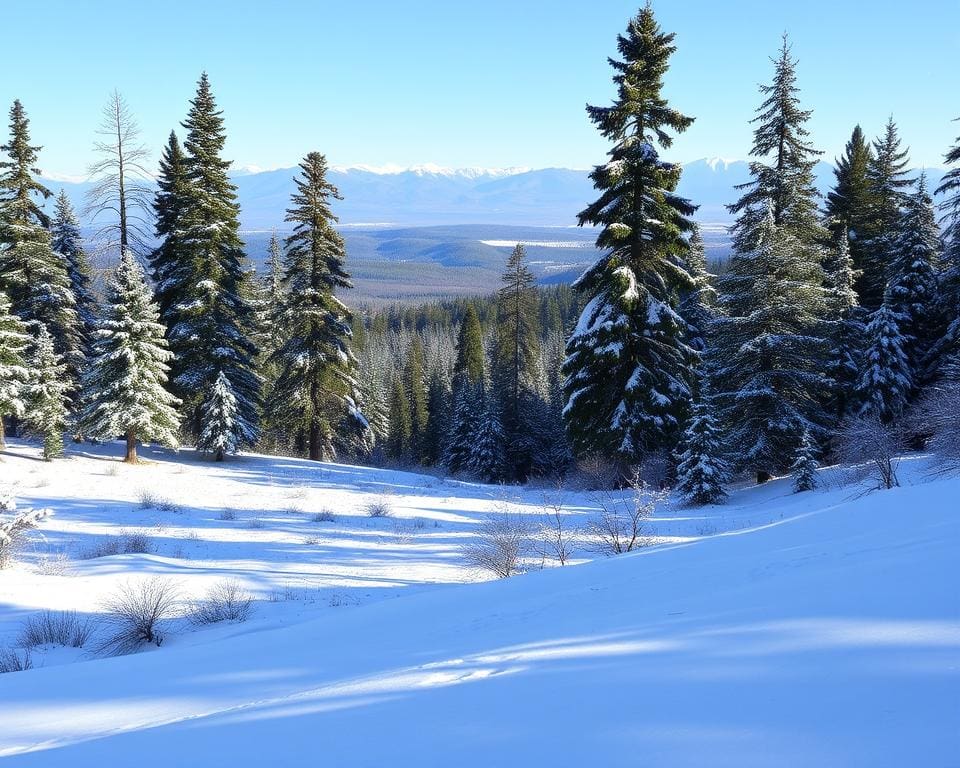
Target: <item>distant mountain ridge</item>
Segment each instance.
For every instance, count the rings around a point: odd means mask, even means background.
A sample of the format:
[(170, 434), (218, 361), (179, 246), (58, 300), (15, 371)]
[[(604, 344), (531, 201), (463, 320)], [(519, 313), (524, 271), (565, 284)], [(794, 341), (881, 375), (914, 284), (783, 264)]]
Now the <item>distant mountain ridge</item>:
[[(331, 166), (329, 177), (345, 198), (333, 207), (343, 225), (427, 226), (457, 224), (495, 224), (560, 227), (576, 225), (576, 214), (597, 195), (585, 170), (561, 168), (527, 169), (446, 168), (430, 164), (410, 168), (359, 166)], [(747, 161), (707, 158), (684, 164), (679, 191), (700, 207), (695, 218), (702, 222), (721, 223), (731, 221), (725, 206), (737, 198), (736, 186), (750, 180)], [(288, 207), (296, 167), (264, 171), (239, 168), (231, 173), (241, 207), (241, 225), (244, 230), (284, 229), (284, 211)], [(63, 188), (80, 211), (89, 182), (65, 181), (52, 178), (43, 181), (54, 190)], [(824, 193), (833, 183), (833, 165), (822, 161), (814, 168), (818, 188)], [(936, 186), (945, 171), (939, 169), (927, 170), (931, 186)]]

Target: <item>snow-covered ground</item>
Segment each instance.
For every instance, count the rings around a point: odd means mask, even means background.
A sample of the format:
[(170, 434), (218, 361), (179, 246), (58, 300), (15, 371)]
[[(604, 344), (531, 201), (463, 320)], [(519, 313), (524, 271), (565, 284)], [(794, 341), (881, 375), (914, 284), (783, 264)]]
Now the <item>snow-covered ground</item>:
[[(960, 747), (960, 479), (932, 479), (922, 456), (901, 465), (903, 488), (864, 495), (838, 482), (838, 470), (823, 471), (823, 490), (792, 495), (788, 479), (736, 491), (727, 505), (705, 509), (663, 508), (649, 524), (662, 545), (595, 562), (582, 549), (566, 568), (534, 554), (527, 575), (491, 582), (465, 565), (461, 549), (487, 515), (506, 506), (537, 521), (543, 513), (544, 490), (492, 487), (400, 472), (250, 455), (218, 466), (185, 452), (144, 451), (151, 464), (132, 468), (115, 462), (118, 446), (74, 447), (68, 459), (44, 464), (35, 447), (15, 440), (0, 462), (0, 486), (15, 486), (20, 505), (53, 508), (14, 566), (0, 572), (0, 648), (14, 644), (24, 619), (44, 609), (72, 609), (96, 618), (104, 599), (124, 583), (159, 574), (176, 582), (185, 601), (223, 578), (237, 579), (258, 599), (249, 621), (200, 629), (174, 620), (163, 644), (129, 656), (101, 658), (79, 649), (37, 649), (32, 670), (0, 675), (0, 753), (10, 765), (287, 766), (314, 764), (341, 766), (959, 766)], [(597, 514), (592, 493), (567, 493), (562, 500), (573, 529)], [(94, 556), (132, 532), (148, 536), (149, 553)], [(367, 503), (384, 500), (393, 508), (389, 518), (368, 518)], [(335, 521), (313, 522), (321, 510), (334, 512)]]

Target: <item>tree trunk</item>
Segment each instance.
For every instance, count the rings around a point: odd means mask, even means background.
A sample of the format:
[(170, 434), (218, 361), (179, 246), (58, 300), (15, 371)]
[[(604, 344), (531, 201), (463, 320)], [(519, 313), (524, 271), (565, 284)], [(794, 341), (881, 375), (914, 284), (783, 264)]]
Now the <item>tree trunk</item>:
[(762, 484), (768, 482), (771, 478), (771, 474), (764, 470), (757, 470), (757, 485)]
[(6, 450), (4, 422), (2, 414), (0, 416), (0, 450)]
[(136, 434), (133, 430), (129, 430), (126, 435), (126, 453), (124, 462), (134, 464), (138, 463)]
[(223, 450), (218, 448), (215, 454), (215, 461), (220, 462), (224, 461), (224, 452)]
[(310, 423), (309, 434), (309, 459), (315, 461), (321, 461), (320, 431), (320, 426), (317, 419), (313, 418)]

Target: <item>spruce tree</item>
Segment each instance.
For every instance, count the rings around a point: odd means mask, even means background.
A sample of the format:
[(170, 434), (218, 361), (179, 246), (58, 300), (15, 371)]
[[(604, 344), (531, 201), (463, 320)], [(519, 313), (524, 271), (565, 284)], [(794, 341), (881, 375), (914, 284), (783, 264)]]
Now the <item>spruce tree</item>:
[(676, 311), (678, 293), (693, 287), (686, 263), (688, 245), (684, 235), (691, 231), (695, 206), (675, 193), (682, 168), (662, 160), (656, 147), (670, 148), (674, 133), (681, 133), (694, 121), (668, 105), (662, 94), (662, 82), (672, 52), (674, 35), (662, 33), (649, 4), (630, 21), (625, 35), (618, 36), (619, 59), (610, 59), (618, 94), (611, 107), (587, 106), (589, 116), (604, 137), (613, 143), (607, 163), (595, 167), (589, 176), (601, 196), (578, 215), (579, 225), (592, 224), (601, 228), (596, 245), (605, 254), (573, 284), (586, 301), (580, 320), (567, 343), (565, 421), (578, 452), (599, 452), (623, 463), (636, 462), (643, 454), (672, 444), (688, 401), (695, 353), (685, 341), (686, 324)]
[(943, 258), (944, 266), (941, 282), (942, 286), (940, 308), (944, 331), (936, 346), (931, 363), (934, 370), (941, 370), (945, 366), (960, 370), (960, 136), (945, 155), (946, 163), (953, 167), (945, 174), (935, 193), (942, 198), (938, 208), (942, 211), (943, 241), (944, 245)]
[(808, 244), (822, 240), (824, 234), (819, 225), (814, 169), (821, 153), (812, 146), (806, 124), (813, 112), (801, 109), (796, 82), (796, 61), (792, 56), (788, 39), (785, 34), (778, 58), (774, 60), (774, 77), (771, 84), (759, 86), (765, 98), (752, 122), (757, 123), (751, 154), (756, 159), (750, 162), (751, 181), (739, 186), (743, 193), (737, 202), (729, 206), (730, 212), (738, 215), (731, 230), (735, 250), (746, 253), (756, 246), (768, 212), (772, 215), (774, 225), (803, 244)]
[(758, 482), (765, 482), (773, 472), (785, 469), (805, 433), (821, 435), (829, 421), (822, 406), (822, 395), (831, 385), (823, 371), (830, 344), (818, 334), (825, 312), (826, 300), (821, 266), (787, 229), (776, 226), (771, 206), (757, 234), (759, 240), (754, 251), (735, 250), (728, 272), (719, 280), (723, 315), (716, 320), (716, 396), (730, 445), (737, 446), (740, 468), (755, 471)]
[(867, 345), (857, 385), (857, 398), (861, 404), (859, 414), (865, 417), (870, 416), (875, 417), (884, 423), (889, 423), (900, 415), (907, 402), (912, 386), (911, 370), (906, 349), (911, 340), (902, 334), (900, 327), (907, 319), (899, 314), (885, 301), (872, 315), (866, 330)]
[(902, 215), (898, 221), (888, 288), (888, 300), (895, 313), (902, 318), (900, 324), (901, 333), (912, 338), (907, 352), (914, 384), (921, 383), (928, 353), (936, 341), (936, 321), (938, 294), (938, 270), (940, 262), (940, 232), (936, 222), (932, 201), (927, 191), (925, 175), (921, 175), (915, 193), (904, 197)]
[(793, 492), (803, 492), (815, 489), (818, 484), (817, 470), (820, 468), (817, 459), (817, 448), (816, 443), (811, 437), (809, 433), (804, 433), (803, 438), (797, 449), (790, 473), (794, 474)]
[(476, 425), (469, 466), (483, 481), (490, 483), (502, 482), (505, 478), (506, 468), (506, 457), (504, 451), (505, 440), (502, 426), (494, 397), (488, 397)]
[(123, 251), (120, 263), (109, 285), (105, 317), (95, 337), (90, 371), (84, 382), (86, 409), (83, 418), (83, 427), (93, 438), (110, 439), (123, 434), (126, 440), (125, 462), (137, 463), (137, 440), (156, 441), (172, 447), (178, 446), (178, 401), (166, 388), (171, 353), (164, 338), (164, 330), (141, 268), (130, 251)]
[(255, 321), (245, 254), (239, 235), (239, 211), (235, 189), (226, 173), (231, 163), (220, 157), (226, 139), (221, 111), (217, 109), (206, 74), (202, 74), (184, 126), (186, 175), (178, 250), (183, 248), (177, 271), (165, 277), (164, 289), (173, 291), (179, 314), (167, 331), (173, 358), (172, 381), (187, 410), (189, 427), (196, 436), (199, 432), (200, 406), (205, 393), (209, 392), (221, 370), (231, 380), (237, 400), (239, 429), (248, 445), (256, 440), (261, 382), (255, 370), (256, 349), (251, 340)]
[(483, 394), (485, 370), (485, 361), (481, 326), (473, 303), (467, 305), (459, 330), (452, 388), (452, 413), (443, 462), (452, 473), (460, 472), (469, 468), (474, 439), (484, 399)]
[(237, 454), (240, 445), (245, 442), (245, 436), (238, 432), (237, 401), (232, 385), (224, 373), (220, 371), (212, 389), (202, 407), (201, 432), (196, 447), (205, 453), (212, 454), (215, 461), (223, 461), (226, 455)]
[(12, 244), (36, 236), (36, 229), (48, 229), (51, 221), (37, 200), (46, 200), (53, 193), (35, 178), (40, 172), (37, 166), (38, 154), (41, 147), (30, 144), (29, 122), (20, 100), (15, 100), (10, 110), (10, 139), (0, 149), (8, 158), (0, 160), (0, 243)]
[(871, 200), (868, 231), (864, 248), (860, 296), (861, 304), (872, 312), (882, 303), (896, 256), (896, 243), (900, 217), (906, 196), (905, 190), (911, 183), (906, 176), (908, 161), (908, 150), (900, 150), (901, 142), (896, 124), (891, 116), (886, 126), (884, 136), (874, 141), (874, 156), (868, 170)]
[(435, 365), (431, 371), (428, 384), (427, 409), (428, 417), (426, 433), (423, 445), (424, 462), (429, 465), (435, 465), (442, 460), (445, 441), (449, 427), (450, 417), (450, 403), (451, 395), (449, 382), (443, 371), (439, 365)]
[(411, 447), (412, 429), (410, 404), (404, 383), (397, 375), (393, 379), (389, 404), (389, 428), (387, 440), (387, 449), (390, 456), (395, 459), (404, 462), (411, 458)]
[(484, 352), (482, 331), (476, 310), (472, 303), (467, 305), (461, 324), (457, 344), (457, 354), (454, 369), (454, 375), (463, 374), (472, 384), (483, 380), (484, 372)]
[(866, 258), (866, 246), (871, 229), (872, 193), (868, 173), (873, 157), (871, 146), (866, 140), (861, 127), (857, 125), (846, 145), (844, 155), (835, 161), (835, 185), (826, 197), (825, 214), (835, 248), (846, 241), (854, 271), (858, 271), (857, 291), (858, 299), (864, 288), (860, 283), (864, 270)]
[(689, 345), (699, 353), (703, 353), (708, 345), (706, 339), (710, 330), (715, 311), (715, 306), (717, 299), (716, 291), (712, 284), (714, 276), (708, 273), (704, 243), (698, 226), (694, 225), (689, 241), (688, 267), (692, 282), (692, 288), (683, 294), (679, 306), (679, 313), (688, 326), (687, 336)]
[(26, 407), (26, 388), (30, 377), (24, 354), (30, 338), (25, 325), (18, 316), (12, 313), (10, 303), (5, 293), (0, 290), (0, 451), (6, 448), (5, 437), (4, 418), (8, 416), (22, 417)]
[(334, 432), (339, 428), (365, 433), (369, 425), (356, 407), (355, 358), (350, 347), (352, 333), (350, 312), (335, 295), (335, 290), (352, 287), (344, 266), (346, 255), (343, 239), (333, 226), (337, 219), (330, 208), (332, 200), (341, 199), (338, 190), (326, 179), (327, 165), (323, 154), (311, 151), (299, 166), (301, 175), (295, 179), (296, 188), (285, 220), (294, 224), (294, 231), (285, 241), (284, 297), (277, 321), (282, 327), (287, 338), (274, 355), (280, 371), (272, 395), (275, 405), (288, 411), (306, 431), (309, 459), (318, 460), (332, 453)]
[(824, 265), (827, 313), (829, 318), (827, 337), (830, 344), (826, 373), (832, 385), (831, 398), (834, 412), (838, 421), (843, 419), (851, 408), (858, 372), (858, 361), (863, 349), (865, 326), (855, 287), (859, 273), (854, 267), (845, 231), (840, 232), (837, 245), (828, 249)]
[(720, 504), (727, 496), (725, 485), (730, 481), (730, 473), (721, 436), (721, 429), (715, 417), (714, 405), (707, 383), (702, 381), (692, 407), (690, 417), (682, 439), (677, 457), (677, 479), (676, 490), (690, 505)]
[[(52, 247), (55, 252), (62, 255), (66, 261), (70, 287), (75, 301), (76, 312), (79, 320), (84, 354), (88, 354), (89, 344), (97, 325), (97, 301), (92, 290), (92, 274), (90, 264), (84, 248), (78, 220), (71, 202), (62, 188), (56, 198), (55, 215), (51, 225)], [(78, 370), (74, 376), (80, 375)]]
[(410, 451), (412, 460), (417, 463), (426, 463), (425, 443), (429, 417), (427, 383), (425, 377), (423, 347), (418, 337), (414, 337), (407, 351), (403, 377), (410, 413)]
[(67, 374), (67, 367), (54, 348), (53, 338), (44, 326), (40, 326), (31, 357), (32, 372), (27, 389), (27, 403), (26, 420), (32, 431), (43, 439), (43, 459), (50, 460), (64, 456), (63, 434), (67, 425), (67, 411), (70, 400), (68, 393), (72, 385)]
[(184, 247), (183, 236), (185, 225), (184, 215), (187, 204), (188, 184), (187, 161), (175, 132), (171, 131), (167, 143), (162, 151), (157, 179), (157, 191), (154, 196), (155, 234), (160, 244), (149, 256), (151, 273), (155, 286), (155, 294), (162, 322), (169, 328), (177, 327), (187, 316), (186, 307), (180, 305), (181, 295), (190, 280), (190, 259)]

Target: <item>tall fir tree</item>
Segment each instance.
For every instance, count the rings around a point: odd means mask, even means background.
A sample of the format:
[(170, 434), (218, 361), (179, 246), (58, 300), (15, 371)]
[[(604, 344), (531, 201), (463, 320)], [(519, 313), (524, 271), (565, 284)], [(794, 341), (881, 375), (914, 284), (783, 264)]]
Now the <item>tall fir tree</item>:
[(844, 154), (834, 162), (835, 184), (826, 196), (825, 213), (835, 248), (843, 242), (847, 243), (853, 268), (859, 274), (856, 286), (858, 300), (866, 287), (859, 282), (865, 274), (867, 255), (866, 248), (871, 231), (872, 199), (872, 189), (868, 174), (873, 160), (872, 148), (858, 124), (846, 144)]
[(411, 428), (410, 449), (411, 457), (415, 463), (423, 463), (427, 460), (425, 447), (429, 417), (427, 384), (424, 366), (424, 356), (422, 342), (415, 335), (407, 351), (403, 377), (410, 411), (410, 424)]
[(177, 327), (185, 317), (187, 308), (180, 304), (181, 295), (189, 281), (191, 264), (183, 242), (188, 191), (188, 178), (187, 159), (175, 132), (171, 132), (161, 155), (153, 206), (155, 218), (155, 236), (160, 241), (157, 248), (152, 251), (149, 257), (151, 273), (155, 286), (155, 294), (162, 322), (169, 328)]
[(859, 415), (874, 417), (885, 423), (895, 420), (902, 412), (908, 400), (913, 383), (907, 349), (911, 339), (903, 335), (900, 328), (907, 318), (897, 313), (886, 300), (872, 315), (866, 329), (867, 344), (857, 384), (857, 398), (860, 405)]
[(337, 220), (331, 209), (331, 201), (342, 198), (327, 177), (327, 163), (322, 153), (310, 152), (299, 166), (300, 172), (285, 220), (294, 224), (293, 232), (285, 241), (284, 300), (276, 322), (282, 325), (287, 338), (275, 354), (279, 373), (272, 395), (277, 406), (291, 413), (306, 432), (308, 455), (311, 461), (333, 456), (335, 430), (346, 429), (364, 435), (370, 426), (356, 406), (355, 358), (351, 350), (351, 313), (335, 295), (336, 290), (352, 287), (344, 265), (346, 255), (344, 241), (334, 227)]
[(67, 370), (61, 356), (55, 351), (52, 337), (44, 326), (40, 326), (31, 357), (32, 372), (27, 389), (27, 422), (32, 431), (43, 439), (43, 457), (47, 461), (64, 456), (63, 434), (67, 426), (68, 406), (70, 402), (69, 392), (72, 386)]
[(470, 466), (473, 445), (482, 409), (484, 405), (485, 359), (482, 330), (475, 307), (472, 303), (467, 305), (460, 327), (458, 335), (452, 390), (452, 403), (450, 424), (444, 454), (444, 463), (450, 471), (455, 473), (467, 470)]
[(10, 244), (36, 236), (38, 229), (49, 229), (50, 220), (39, 201), (46, 200), (53, 193), (35, 178), (40, 172), (37, 166), (39, 147), (31, 144), (28, 119), (20, 101), (15, 100), (10, 110), (10, 137), (8, 142), (0, 147), (7, 159), (0, 159), (0, 242)]
[(698, 226), (694, 225), (689, 241), (688, 268), (692, 281), (692, 287), (683, 293), (679, 306), (679, 313), (688, 326), (687, 336), (689, 345), (700, 354), (707, 349), (707, 337), (710, 331), (715, 311), (717, 296), (713, 283), (714, 276), (708, 271), (704, 243)]
[(661, 159), (657, 147), (670, 148), (674, 133), (684, 132), (694, 120), (670, 106), (661, 93), (675, 35), (662, 33), (649, 3), (629, 22), (626, 33), (618, 36), (619, 59), (610, 59), (618, 92), (612, 107), (587, 106), (588, 114), (603, 136), (612, 142), (607, 164), (596, 166), (589, 176), (601, 196), (578, 215), (579, 225), (591, 224), (600, 227), (597, 245), (605, 254), (573, 284), (587, 300), (579, 321), (568, 341), (564, 367), (566, 404), (564, 414), (573, 442), (579, 452), (599, 452), (624, 463), (635, 463), (643, 454), (673, 444), (691, 393), (692, 370), (696, 355), (685, 339), (686, 324), (676, 311), (678, 293), (693, 287), (686, 263), (688, 245), (684, 235), (691, 231), (694, 206), (675, 192), (682, 168)]
[(892, 309), (902, 318), (900, 332), (912, 339), (907, 351), (914, 385), (920, 385), (923, 381), (929, 352), (937, 340), (936, 316), (939, 287), (938, 272), (940, 264), (940, 232), (936, 222), (932, 201), (927, 191), (925, 175), (920, 175), (915, 193), (904, 197), (902, 214), (898, 222), (888, 287), (888, 300)]
[(469, 382), (475, 384), (483, 380), (485, 366), (482, 328), (475, 308), (472, 303), (467, 305), (460, 327), (458, 337), (456, 361), (454, 367), (454, 375), (464, 375)]
[(9, 416), (16, 417), (22, 416), (26, 408), (26, 390), (29, 380), (29, 371), (25, 357), (25, 353), (30, 338), (26, 326), (17, 315), (12, 313), (9, 300), (4, 292), (0, 289), (0, 452), (6, 448), (4, 418)]
[(411, 448), (412, 428), (410, 403), (407, 394), (407, 389), (399, 376), (394, 376), (389, 401), (389, 427), (387, 441), (387, 449), (391, 458), (404, 462), (408, 461), (412, 454)]
[(858, 361), (863, 350), (865, 326), (855, 286), (859, 273), (854, 267), (846, 233), (841, 231), (836, 245), (828, 249), (826, 258), (823, 265), (826, 293), (827, 314), (829, 318), (827, 336), (830, 346), (826, 373), (832, 385), (830, 397), (836, 419), (841, 420), (849, 413), (854, 401), (854, 392), (858, 375)]
[(752, 121), (757, 124), (751, 154), (756, 159), (750, 162), (751, 181), (737, 187), (743, 191), (741, 197), (728, 209), (738, 217), (731, 230), (735, 250), (747, 253), (756, 246), (768, 212), (772, 215), (774, 225), (804, 245), (820, 241), (825, 237), (818, 220), (818, 193), (815, 186), (814, 169), (822, 153), (812, 146), (806, 126), (813, 112), (801, 109), (796, 82), (796, 60), (792, 56), (788, 37), (784, 35), (778, 58), (774, 59), (774, 77), (771, 84), (759, 86), (765, 98)]
[(934, 348), (929, 367), (931, 373), (940, 374), (945, 368), (960, 372), (960, 136), (954, 144), (945, 155), (945, 161), (951, 167), (943, 177), (935, 192), (941, 199), (938, 209), (943, 213), (940, 222), (943, 228), (943, 266), (939, 312), (942, 324), (941, 335)]
[(221, 111), (217, 108), (206, 73), (202, 74), (184, 126), (187, 135), (184, 139), (186, 175), (179, 239), (182, 251), (175, 274), (165, 276), (165, 288), (173, 291), (178, 312), (174, 324), (167, 329), (173, 355), (172, 382), (185, 405), (190, 431), (196, 436), (199, 432), (200, 407), (205, 393), (209, 392), (221, 370), (231, 381), (237, 399), (239, 427), (247, 446), (256, 441), (261, 381), (255, 370), (256, 349), (251, 340), (255, 319), (246, 258), (239, 235), (239, 210), (235, 188), (226, 175), (231, 163), (220, 158), (226, 138)]
[(884, 135), (874, 142), (874, 156), (868, 167), (871, 206), (863, 258), (860, 297), (861, 304), (869, 311), (875, 310), (883, 301), (887, 283), (891, 276), (892, 265), (896, 258), (896, 242), (902, 208), (906, 197), (906, 188), (912, 183), (906, 177), (908, 162), (908, 150), (900, 148), (901, 142), (896, 124), (891, 116), (886, 125)]
[(244, 436), (238, 432), (237, 401), (231, 383), (224, 373), (220, 372), (210, 393), (202, 406), (201, 431), (197, 444), (198, 449), (213, 456), (214, 461), (223, 461), (226, 456), (237, 453), (240, 445), (244, 443)]
[(156, 441), (171, 447), (178, 446), (178, 400), (167, 390), (169, 351), (158, 311), (140, 266), (130, 251), (123, 251), (120, 263), (109, 285), (105, 316), (95, 338), (90, 370), (85, 382), (83, 430), (94, 438), (111, 439), (123, 434), (126, 441), (125, 462), (137, 463), (137, 442), (141, 440)]
[(446, 436), (449, 428), (451, 392), (448, 379), (439, 365), (434, 365), (429, 376), (427, 405), (428, 417), (427, 428), (423, 446), (424, 460), (427, 465), (437, 465), (442, 459)]
[(728, 271), (719, 281), (723, 313), (716, 322), (716, 396), (730, 445), (738, 446), (739, 467), (755, 472), (759, 483), (766, 481), (774, 471), (785, 470), (804, 434), (821, 435), (829, 421), (822, 404), (822, 393), (829, 390), (830, 383), (822, 370), (829, 354), (829, 342), (817, 333), (824, 319), (826, 299), (821, 266), (787, 229), (776, 226), (771, 206), (758, 232), (758, 245), (751, 251), (735, 250)]

